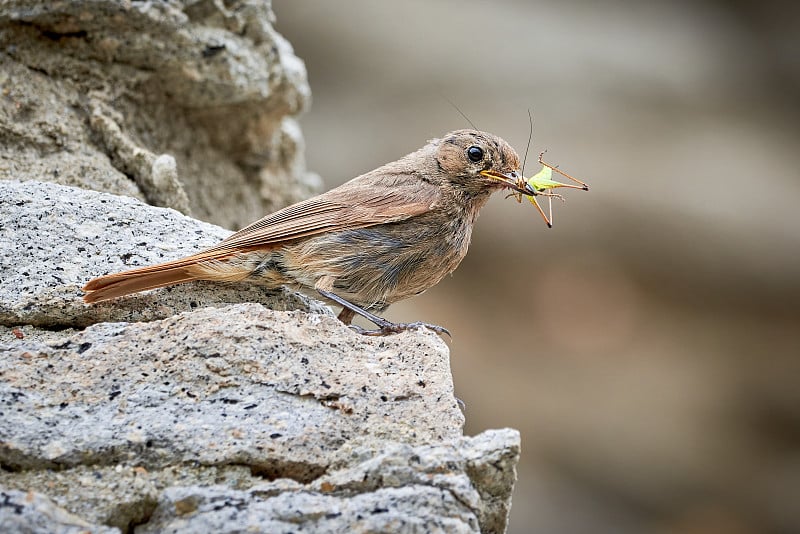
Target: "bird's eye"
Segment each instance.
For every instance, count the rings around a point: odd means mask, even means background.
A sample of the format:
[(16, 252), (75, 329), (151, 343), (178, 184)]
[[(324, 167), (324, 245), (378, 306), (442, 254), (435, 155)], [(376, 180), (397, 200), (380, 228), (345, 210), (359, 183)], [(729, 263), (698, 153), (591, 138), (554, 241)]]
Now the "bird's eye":
[(467, 154), (469, 159), (473, 162), (478, 162), (482, 160), (484, 155), (484, 151), (480, 147), (476, 146), (472, 146), (467, 149)]

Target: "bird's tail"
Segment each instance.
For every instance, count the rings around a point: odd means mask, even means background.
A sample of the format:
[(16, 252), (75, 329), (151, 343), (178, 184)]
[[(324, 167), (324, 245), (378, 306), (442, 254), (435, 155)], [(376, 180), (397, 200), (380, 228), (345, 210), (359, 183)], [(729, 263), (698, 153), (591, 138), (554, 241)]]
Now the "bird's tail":
[(218, 253), (212, 255), (201, 253), (196, 255), (155, 265), (133, 269), (119, 273), (102, 276), (90, 280), (82, 289), (87, 293), (83, 298), (86, 303), (99, 302), (134, 293), (156, 288), (174, 285), (196, 280), (209, 280), (238, 281), (247, 277), (251, 271), (235, 268), (227, 262)]

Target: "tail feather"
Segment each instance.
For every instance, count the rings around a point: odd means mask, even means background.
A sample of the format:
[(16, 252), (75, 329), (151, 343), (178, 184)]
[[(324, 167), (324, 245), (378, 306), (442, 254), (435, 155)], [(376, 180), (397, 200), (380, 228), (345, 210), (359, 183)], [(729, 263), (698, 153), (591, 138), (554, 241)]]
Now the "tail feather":
[(89, 281), (82, 289), (88, 293), (83, 297), (85, 302), (90, 303), (103, 301), (130, 294), (161, 287), (169, 286), (196, 280), (240, 280), (246, 277), (250, 272), (242, 272), (232, 267), (227, 269), (222, 266), (226, 264), (219, 260), (224, 260), (230, 254), (211, 254), (201, 253), (196, 255), (156, 265), (143, 267), (95, 278)]
[(85, 302), (90, 303), (98, 302), (146, 290), (178, 284), (198, 279), (194, 274), (190, 273), (186, 267), (179, 267), (163, 271), (139, 274), (130, 274), (122, 273), (93, 279), (82, 288), (88, 293), (83, 297)]

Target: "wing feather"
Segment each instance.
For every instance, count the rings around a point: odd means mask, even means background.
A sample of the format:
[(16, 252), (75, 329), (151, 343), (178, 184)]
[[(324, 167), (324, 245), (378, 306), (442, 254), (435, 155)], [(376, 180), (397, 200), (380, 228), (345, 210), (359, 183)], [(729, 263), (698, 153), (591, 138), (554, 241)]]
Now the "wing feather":
[[(380, 180), (353, 190), (356, 179), (319, 196), (298, 203), (266, 216), (232, 235), (217, 245), (189, 256), (159, 264), (141, 267), (122, 272), (99, 277), (89, 281), (83, 288), (87, 291), (96, 291), (140, 276), (141, 289), (157, 287), (191, 279), (204, 278), (207, 273), (201, 273), (193, 267), (210, 262), (223, 261), (240, 252), (269, 246), (330, 231), (360, 228), (398, 221), (422, 214), (430, 210), (438, 199), (438, 188), (426, 183), (422, 187), (382, 186)], [(86, 301), (110, 298), (99, 294), (87, 297)], [(159, 278), (145, 288), (146, 277)]]
[(247, 272), (230, 272), (216, 268), (216, 263), (253, 249), (267, 249), (285, 242), (326, 232), (361, 228), (400, 221), (423, 214), (434, 208), (439, 200), (439, 188), (423, 179), (409, 181), (407, 173), (394, 175), (383, 168), (357, 178), (321, 195), (279, 210), (242, 229), (215, 246), (187, 257), (91, 279), (83, 288), (88, 294), (83, 298), (87, 302), (97, 302), (140, 291), (195, 280), (230, 280), (243, 278)]
[(428, 212), (438, 200), (440, 190), (435, 186), (411, 188), (395, 187), (396, 188), (376, 187), (374, 183), (370, 184), (366, 192), (361, 188), (356, 197), (354, 187), (346, 187), (353, 181), (338, 188), (280, 210), (257, 221), (237, 232), (205, 252), (226, 251), (266, 246), (330, 231), (360, 228), (399, 221)]

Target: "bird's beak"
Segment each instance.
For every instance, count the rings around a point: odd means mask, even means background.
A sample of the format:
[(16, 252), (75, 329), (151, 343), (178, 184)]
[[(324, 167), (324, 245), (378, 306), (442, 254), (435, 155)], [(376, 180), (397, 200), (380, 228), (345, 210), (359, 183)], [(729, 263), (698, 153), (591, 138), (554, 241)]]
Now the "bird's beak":
[(481, 175), (495, 181), (499, 181), (508, 188), (518, 193), (526, 195), (532, 195), (531, 191), (525, 188), (525, 183), (520, 173), (516, 171), (512, 171), (511, 173), (502, 173), (490, 169), (488, 170), (479, 171)]
[(504, 186), (518, 194), (525, 195), (536, 208), (549, 228), (552, 228), (552, 221), (543, 210), (536, 200), (536, 196), (542, 194), (551, 195), (545, 192), (546, 190), (561, 187), (577, 187), (547, 179), (538, 178), (532, 183), (523, 179), (521, 173), (514, 171), (506, 174), (491, 170), (484, 170), (479, 173), (488, 178), (501, 182)]

